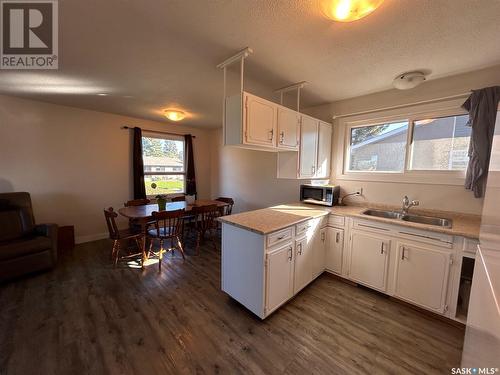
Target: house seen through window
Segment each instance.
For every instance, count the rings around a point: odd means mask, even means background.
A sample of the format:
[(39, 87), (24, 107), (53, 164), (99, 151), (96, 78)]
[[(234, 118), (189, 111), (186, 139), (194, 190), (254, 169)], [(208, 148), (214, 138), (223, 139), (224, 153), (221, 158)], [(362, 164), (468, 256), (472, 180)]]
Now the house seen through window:
[[(142, 137), (143, 154), (144, 174), (146, 193), (149, 197), (160, 194), (172, 194), (183, 193), (185, 190), (185, 168), (184, 137), (160, 137), (148, 135)], [(156, 189), (151, 188), (152, 183), (156, 183)]]
[(459, 115), (436, 118), (431, 118), (419, 120), (405, 120), (380, 124), (350, 127), (347, 170), (353, 172), (388, 172), (403, 173), (407, 170), (422, 171), (463, 171), (467, 168), (468, 160), (468, 150), (471, 132), (471, 128), (467, 125), (468, 115)]

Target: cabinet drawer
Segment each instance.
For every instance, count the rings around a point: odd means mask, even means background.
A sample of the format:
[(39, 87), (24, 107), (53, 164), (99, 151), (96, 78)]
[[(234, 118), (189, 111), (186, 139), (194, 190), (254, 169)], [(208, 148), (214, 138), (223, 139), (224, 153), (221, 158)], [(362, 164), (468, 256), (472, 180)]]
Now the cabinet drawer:
[(292, 239), (293, 234), (292, 227), (290, 227), (267, 235), (266, 242), (267, 247), (271, 247), (275, 245)]
[(334, 226), (344, 226), (345, 224), (345, 217), (341, 216), (335, 215), (330, 214), (328, 218), (328, 224)]
[(295, 232), (296, 236), (300, 236), (303, 234), (307, 232), (307, 231), (311, 226), (311, 221), (306, 221), (295, 225)]

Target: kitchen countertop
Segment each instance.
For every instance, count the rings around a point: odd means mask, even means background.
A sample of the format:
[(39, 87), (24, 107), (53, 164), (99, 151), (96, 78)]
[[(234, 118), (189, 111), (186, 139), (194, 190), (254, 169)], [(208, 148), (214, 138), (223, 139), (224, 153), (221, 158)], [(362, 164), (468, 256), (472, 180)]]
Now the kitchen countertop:
[(430, 216), (435, 216), (447, 218), (452, 220), (452, 228), (446, 228), (430, 225), (364, 215), (362, 212), (369, 208), (392, 210), (398, 210), (394, 207), (377, 205), (359, 206), (352, 205), (328, 207), (299, 203), (291, 203), (293, 204), (282, 205), (225, 216), (218, 219), (219, 221), (246, 229), (261, 234), (265, 235), (307, 220), (332, 214), (359, 218), (418, 229), (464, 237), (475, 239), (479, 239), (479, 232), (481, 217), (476, 215), (429, 210), (413, 209), (410, 212), (414, 214), (420, 214)]

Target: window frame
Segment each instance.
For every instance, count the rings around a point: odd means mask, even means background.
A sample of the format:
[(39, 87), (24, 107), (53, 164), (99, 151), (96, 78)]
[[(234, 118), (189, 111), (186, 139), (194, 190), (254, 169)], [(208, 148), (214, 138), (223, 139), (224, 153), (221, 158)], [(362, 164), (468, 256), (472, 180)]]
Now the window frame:
[[(465, 99), (456, 99), (443, 102), (431, 103), (361, 114), (340, 118), (336, 124), (336, 130), (339, 135), (336, 140), (337, 150), (341, 150), (334, 161), (337, 180), (350, 180), (384, 182), (416, 183), (446, 185), (463, 185), (465, 178), (465, 170), (410, 170), (412, 144), (413, 140), (414, 122), (425, 119), (454, 116), (468, 114), (461, 106)], [(404, 158), (404, 169), (400, 171), (349, 171), (350, 155), (350, 140), (352, 128), (398, 122), (408, 121), (408, 126)]]
[[(185, 140), (183, 136), (178, 136), (167, 134), (152, 132), (148, 132), (144, 131), (142, 134), (142, 138), (153, 138), (166, 140), (177, 141), (182, 141), (184, 149), (183, 150), (182, 171), (174, 171), (170, 172), (160, 171), (146, 171), (144, 163), (143, 164), (143, 173), (144, 177), (149, 176), (168, 176), (170, 175), (177, 176), (181, 175), (184, 176), (184, 181), (183, 188), (182, 192), (178, 192), (165, 194), (161, 194), (168, 197), (186, 193), (186, 151)], [(147, 195), (148, 199), (154, 197), (159, 194), (153, 194), (151, 195)], [(142, 156), (144, 157), (144, 151)]]

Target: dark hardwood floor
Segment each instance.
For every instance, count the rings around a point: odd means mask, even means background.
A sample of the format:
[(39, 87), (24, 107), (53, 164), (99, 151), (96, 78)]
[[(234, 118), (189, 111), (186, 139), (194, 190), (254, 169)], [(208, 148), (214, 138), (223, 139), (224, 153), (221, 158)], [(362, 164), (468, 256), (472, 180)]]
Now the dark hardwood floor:
[(459, 367), (464, 330), (428, 316), (373, 292), (347, 284), (325, 274), (320, 277), (291, 301), (263, 322), (220, 291), (220, 252), (213, 249), (209, 241), (202, 249), (200, 256), (188, 256), (185, 262), (178, 256), (166, 255), (161, 275), (155, 263), (145, 269), (129, 268), (124, 263), (114, 270), (109, 261), (110, 244), (105, 240), (77, 246), (73, 252), (64, 256), (56, 270), (13, 282), (0, 286), (0, 374), (215, 374), (450, 374), (450, 367)]

